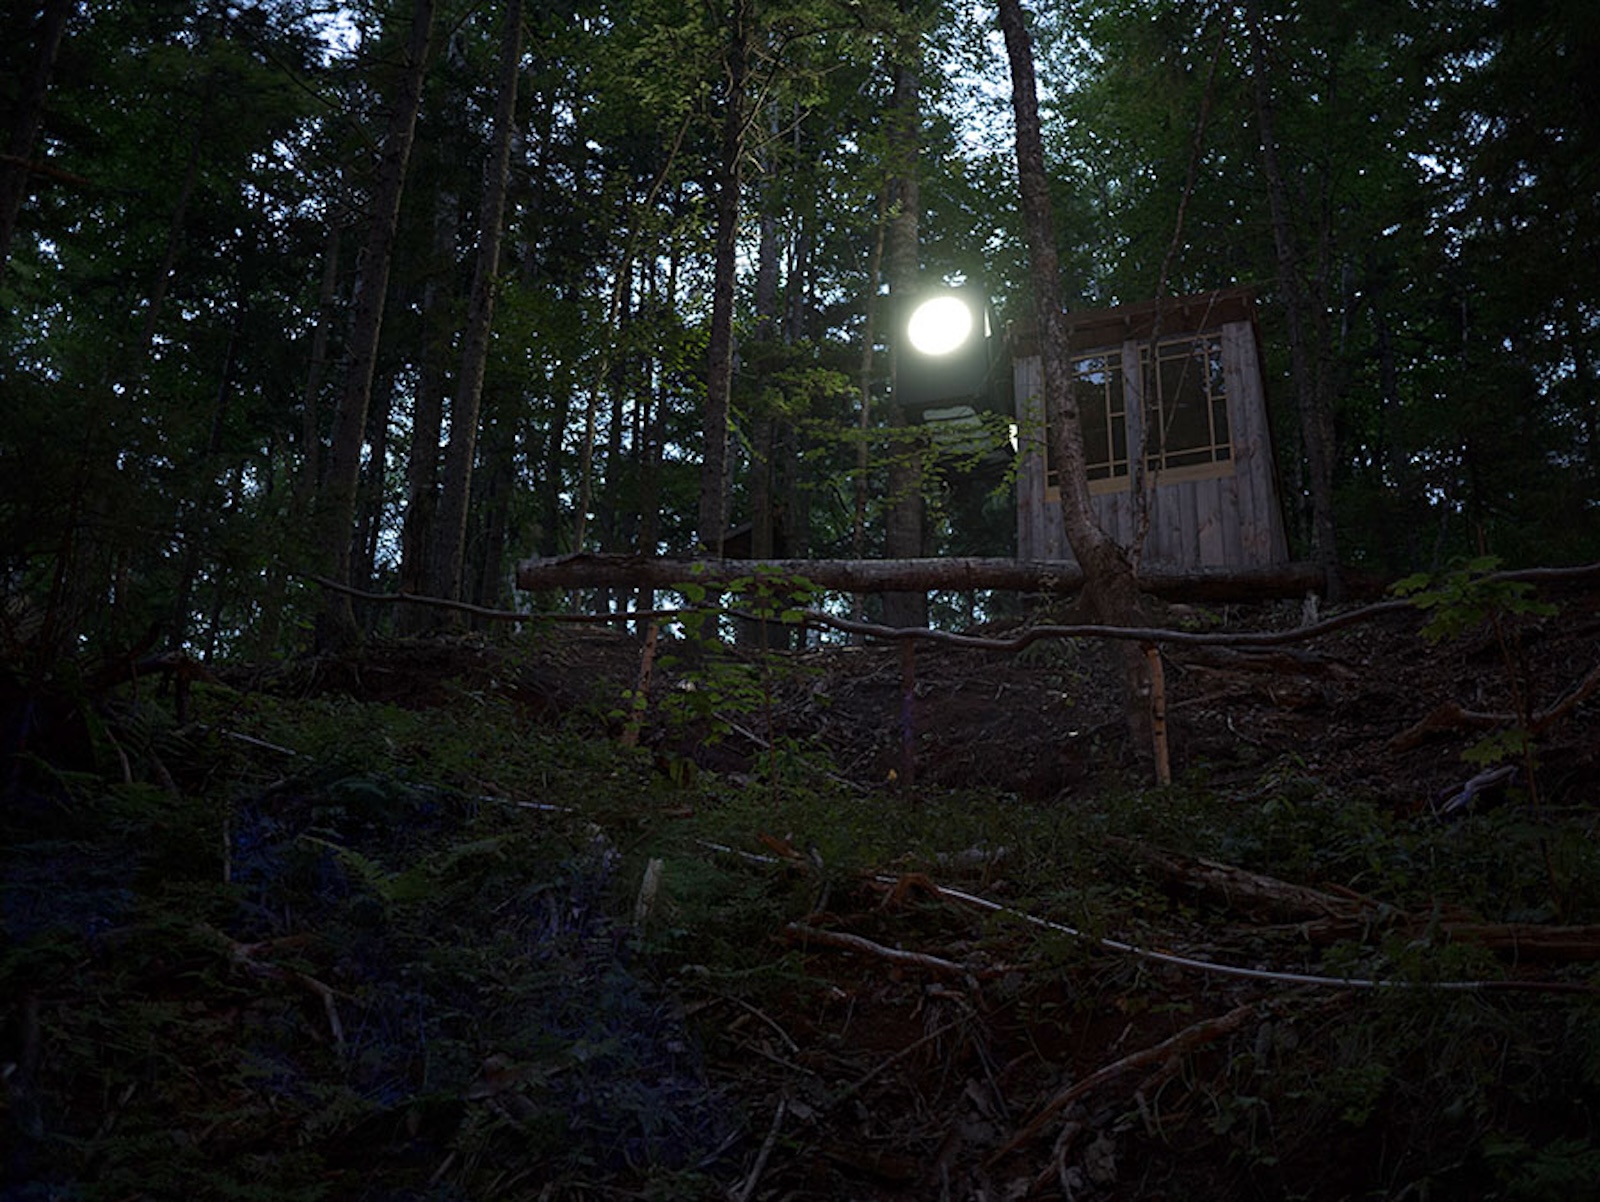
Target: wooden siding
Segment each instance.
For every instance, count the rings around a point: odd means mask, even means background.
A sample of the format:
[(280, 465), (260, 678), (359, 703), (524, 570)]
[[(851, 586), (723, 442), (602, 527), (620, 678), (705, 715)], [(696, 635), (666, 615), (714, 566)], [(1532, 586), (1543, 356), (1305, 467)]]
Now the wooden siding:
[[(1250, 320), (1234, 320), (1197, 334), (1220, 334), (1230, 442), (1230, 460), (1158, 479), (1148, 489), (1148, 527), (1139, 562), (1165, 571), (1226, 568), (1267, 568), (1290, 562), (1277, 487), (1255, 329)], [(1043, 441), (1045, 435), (1040, 360), (1035, 356), (1015, 360), (1014, 374), (1021, 460), (1018, 477), (1018, 557), (1025, 560), (1072, 561), (1057, 496), (1046, 489)], [(1091, 502), (1104, 529), (1125, 546), (1133, 544), (1138, 516), (1130, 479), (1120, 488), (1097, 485)], [(1136, 367), (1126, 375), (1129, 447), (1138, 446), (1138, 423), (1143, 414), (1141, 373)], [(1131, 340), (1121, 344), (1125, 364), (1138, 365), (1140, 342)]]

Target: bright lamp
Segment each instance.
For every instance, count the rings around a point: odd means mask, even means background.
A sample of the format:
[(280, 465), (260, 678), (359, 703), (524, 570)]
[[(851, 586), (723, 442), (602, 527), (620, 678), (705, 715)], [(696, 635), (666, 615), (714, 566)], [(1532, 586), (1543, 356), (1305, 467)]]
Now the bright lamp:
[(989, 408), (990, 360), (989, 304), (982, 288), (968, 285), (923, 290), (910, 297), (901, 310), (895, 371), (894, 396), (904, 411), (913, 416), (938, 407), (965, 406), (974, 409)]
[(959, 349), (971, 334), (975, 324), (972, 310), (962, 297), (948, 293), (925, 301), (914, 308), (907, 326), (907, 335), (913, 349), (923, 354), (937, 357), (949, 355)]

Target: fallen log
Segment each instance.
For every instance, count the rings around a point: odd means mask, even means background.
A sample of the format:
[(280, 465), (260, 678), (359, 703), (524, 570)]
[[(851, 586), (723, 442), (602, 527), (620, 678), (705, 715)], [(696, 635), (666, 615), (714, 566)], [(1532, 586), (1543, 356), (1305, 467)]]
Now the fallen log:
[(1410, 939), (1477, 946), (1515, 962), (1586, 963), (1600, 960), (1600, 925), (1559, 926), (1530, 923), (1489, 923), (1456, 910), (1430, 916), (1408, 913), (1358, 894), (1326, 892), (1201, 858), (1187, 856), (1121, 839), (1112, 839), (1110, 844), (1157, 870), (1172, 884), (1189, 887), (1246, 916), (1290, 922), (1286, 929), (1318, 948), (1344, 941), (1366, 942), (1378, 933)]
[[(1436, 922), (1419, 916), (1401, 915), (1383, 930), (1385, 934), (1412, 941), (1475, 946), (1516, 963), (1567, 964), (1593, 963), (1600, 959), (1600, 925), (1555, 926), (1530, 923), (1495, 923), (1449, 919)], [(1294, 924), (1293, 933), (1318, 948), (1345, 941), (1365, 941), (1374, 929), (1358, 921), (1339, 917)]]
[(1108, 837), (1107, 844), (1156, 870), (1169, 883), (1191, 888), (1224, 904), (1232, 911), (1270, 920), (1327, 920), (1351, 922), (1357, 926), (1374, 921), (1386, 910), (1380, 903), (1360, 896), (1340, 895), (1285, 881), (1207, 859), (1183, 855), (1127, 839)]
[[(822, 589), (850, 593), (991, 589), (1063, 595), (1077, 592), (1083, 585), (1083, 573), (1076, 563), (1027, 561), (992, 557), (948, 557), (908, 559), (718, 560), (644, 557), (635, 555), (586, 553), (524, 560), (517, 568), (517, 588), (531, 592), (593, 587), (670, 589), (691, 582), (714, 588), (761, 573), (806, 579)], [(1296, 563), (1268, 569), (1140, 572), (1139, 587), (1149, 594), (1195, 601), (1237, 601), (1300, 597), (1321, 587), (1321, 574), (1312, 565)]]

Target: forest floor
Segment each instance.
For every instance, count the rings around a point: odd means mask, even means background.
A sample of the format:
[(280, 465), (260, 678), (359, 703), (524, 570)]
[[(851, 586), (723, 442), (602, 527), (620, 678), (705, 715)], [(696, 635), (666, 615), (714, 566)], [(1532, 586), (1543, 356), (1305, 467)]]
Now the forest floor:
[[(34, 732), (9, 755), (3, 837), (3, 1197), (976, 1199), (1581, 1198), (1600, 1194), (1600, 696), (1589, 696), (1600, 640), (1600, 594), (1571, 586), (1540, 589), (1553, 613), (1470, 610), (1452, 637), (1429, 640), (1421, 612), (1392, 608), (1300, 644), (1174, 644), (1163, 657), (1174, 785), (1155, 787), (1149, 756), (1129, 747), (1111, 653), (1092, 640), (1042, 639), (1019, 651), (837, 644), (774, 655), (661, 641), (643, 702), (632, 696), (648, 658), (634, 635), (550, 625), (508, 637), (378, 641), (351, 655), (101, 689), (8, 685), (7, 728)], [(1161, 620), (1211, 634), (1293, 630), (1300, 607), (1165, 611)], [(1520, 711), (1536, 731), (1527, 755), (1491, 716)]]

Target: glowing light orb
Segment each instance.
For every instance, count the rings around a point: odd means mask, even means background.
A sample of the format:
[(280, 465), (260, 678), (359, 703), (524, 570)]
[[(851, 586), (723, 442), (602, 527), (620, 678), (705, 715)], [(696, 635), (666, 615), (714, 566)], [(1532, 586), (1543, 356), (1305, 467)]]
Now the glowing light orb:
[(959, 298), (952, 296), (939, 296), (924, 302), (914, 310), (907, 328), (907, 335), (913, 347), (921, 353), (932, 356), (949, 355), (963, 345), (973, 330), (974, 318), (971, 309)]

